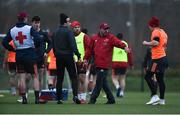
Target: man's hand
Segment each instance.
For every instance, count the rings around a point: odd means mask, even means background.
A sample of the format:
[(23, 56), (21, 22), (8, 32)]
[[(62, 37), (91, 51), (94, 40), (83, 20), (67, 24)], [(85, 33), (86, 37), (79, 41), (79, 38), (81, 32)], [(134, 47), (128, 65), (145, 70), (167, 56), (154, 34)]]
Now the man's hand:
[(47, 53), (44, 53), (44, 57), (47, 57)]
[(126, 53), (130, 53), (130, 49), (127, 47), (124, 48), (124, 49)]
[(84, 63), (83, 64), (84, 67), (88, 68), (88, 61), (87, 60), (83, 60)]
[(143, 45), (147, 45), (149, 43), (147, 41), (143, 41), (142, 43)]

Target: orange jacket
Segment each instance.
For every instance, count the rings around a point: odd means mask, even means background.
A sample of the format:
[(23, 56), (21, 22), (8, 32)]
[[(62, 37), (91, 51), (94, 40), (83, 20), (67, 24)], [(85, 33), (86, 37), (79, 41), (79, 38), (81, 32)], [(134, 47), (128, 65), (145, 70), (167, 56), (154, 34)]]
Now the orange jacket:
[(53, 50), (52, 48), (48, 55), (50, 57), (50, 61), (49, 64), (48, 69), (53, 70), (51, 69), (56, 69), (56, 56), (55, 58)]

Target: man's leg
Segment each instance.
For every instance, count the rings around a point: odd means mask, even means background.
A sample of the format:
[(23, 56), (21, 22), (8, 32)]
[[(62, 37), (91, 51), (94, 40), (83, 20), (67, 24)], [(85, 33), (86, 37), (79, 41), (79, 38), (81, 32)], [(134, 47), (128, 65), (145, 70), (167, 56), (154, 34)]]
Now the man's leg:
[(93, 104), (96, 102), (96, 98), (99, 96), (103, 83), (103, 71), (105, 70), (101, 69), (97, 69), (97, 73), (96, 84), (94, 89), (91, 95), (90, 102), (88, 103)]
[(64, 79), (65, 64), (63, 63), (65, 63), (63, 59), (64, 58), (58, 57), (56, 58), (57, 72), (57, 78), (56, 89), (57, 103), (58, 104), (62, 104), (62, 98), (63, 100), (62, 93), (62, 86)]
[(16, 63), (12, 62), (8, 62), (8, 73), (10, 77), (9, 80), (10, 87), (11, 89), (10, 88), (11, 95), (15, 96), (16, 94), (17, 81), (16, 80), (17, 76), (16, 69)]
[(120, 97), (123, 97), (124, 96), (124, 92), (126, 83), (125, 81), (126, 77), (126, 74), (122, 74), (124, 75), (119, 75), (119, 82), (121, 89), (120, 93)]
[(152, 72), (147, 71), (145, 77), (145, 79), (148, 85), (151, 92), (151, 96), (158, 94), (157, 93), (157, 88), (154, 83), (153, 77), (154, 73)]
[(25, 83), (26, 77), (26, 73), (19, 73), (18, 85), (19, 89), (19, 93), (22, 98), (22, 104), (27, 104), (26, 91), (26, 81)]
[(34, 81), (33, 83), (35, 84), (33, 84), (34, 88), (35, 100), (35, 104), (39, 104), (39, 95), (40, 87), (39, 76), (37, 66), (35, 63), (33, 69), (34, 67), (34, 73), (31, 73), (33, 77)]
[(107, 102), (106, 104), (114, 104), (115, 102), (114, 96), (113, 95), (110, 89), (108, 84), (107, 79), (108, 70), (104, 70), (104, 72), (102, 72), (102, 76), (101, 76), (103, 79), (103, 89), (105, 92), (107, 96), (108, 101)]
[(44, 84), (45, 79), (44, 81), (45, 77), (45, 68), (38, 68), (38, 69), (39, 76), (40, 86), (41, 91), (44, 87), (45, 89), (45, 82)]
[(82, 103), (86, 103), (86, 96), (87, 88), (86, 75), (84, 74), (80, 74), (79, 77), (79, 90), (78, 97), (81, 102)]
[(76, 104), (80, 104), (80, 100), (78, 98), (78, 77), (75, 63), (72, 56), (70, 56), (66, 58), (66, 68), (68, 72), (71, 82), (73, 93), (73, 100)]
[(16, 94), (16, 86), (17, 84), (16, 79), (16, 75), (18, 75), (14, 72), (15, 73), (10, 73), (9, 75), (10, 77), (9, 81), (11, 90), (10, 93), (11, 91), (11, 95), (15, 96)]
[(112, 69), (112, 76), (111, 74), (112, 78), (112, 80), (114, 87), (115, 85), (116, 90), (119, 90), (117, 89), (121, 86), (119, 86), (118, 77), (115, 73), (115, 71), (116, 70)]

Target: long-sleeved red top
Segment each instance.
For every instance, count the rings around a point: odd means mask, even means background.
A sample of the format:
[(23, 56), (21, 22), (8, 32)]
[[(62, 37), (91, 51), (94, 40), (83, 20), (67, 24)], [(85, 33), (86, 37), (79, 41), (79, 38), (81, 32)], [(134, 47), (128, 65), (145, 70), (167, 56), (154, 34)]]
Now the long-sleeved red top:
[(98, 34), (97, 34), (93, 36), (90, 42), (90, 46), (85, 55), (84, 59), (89, 60), (92, 54), (94, 54), (95, 62), (94, 62), (96, 67), (108, 69), (109, 68), (112, 66), (112, 57), (113, 47), (125, 48), (123, 47), (127, 46), (112, 34), (108, 34), (107, 36), (103, 37), (102, 37)]
[[(86, 33), (84, 36), (84, 43), (85, 55), (87, 53), (87, 49), (89, 49), (90, 45), (90, 38)], [(84, 58), (83, 56), (82, 58)]]

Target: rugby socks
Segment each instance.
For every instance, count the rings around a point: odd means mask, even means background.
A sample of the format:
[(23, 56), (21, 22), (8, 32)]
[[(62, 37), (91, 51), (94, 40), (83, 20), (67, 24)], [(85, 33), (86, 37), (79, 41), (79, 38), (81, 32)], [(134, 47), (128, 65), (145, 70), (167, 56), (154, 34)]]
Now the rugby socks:
[(27, 104), (27, 102), (26, 93), (21, 93), (22, 97), (22, 104)]
[(39, 101), (39, 91), (34, 91), (35, 97), (35, 102), (38, 101)]

